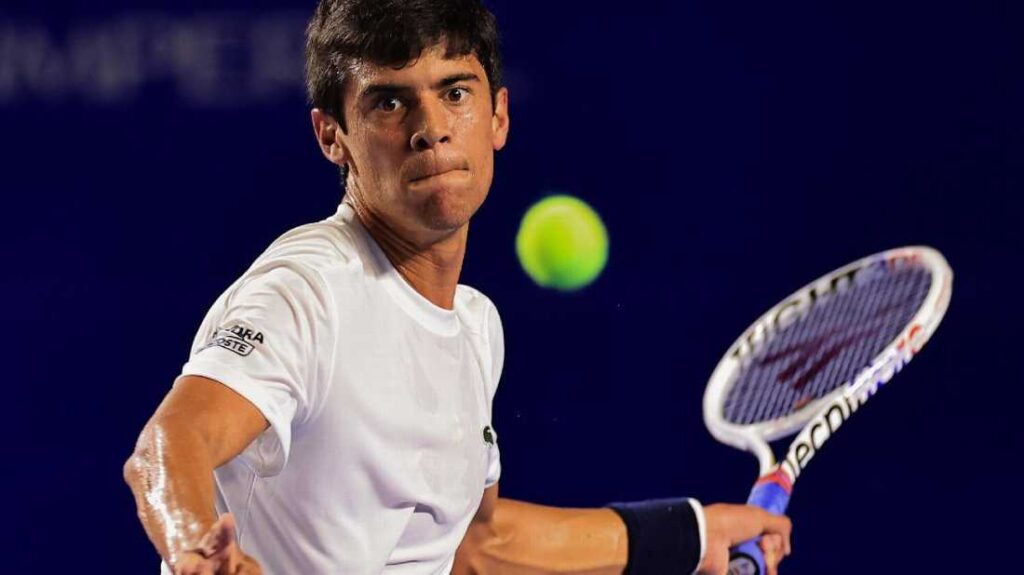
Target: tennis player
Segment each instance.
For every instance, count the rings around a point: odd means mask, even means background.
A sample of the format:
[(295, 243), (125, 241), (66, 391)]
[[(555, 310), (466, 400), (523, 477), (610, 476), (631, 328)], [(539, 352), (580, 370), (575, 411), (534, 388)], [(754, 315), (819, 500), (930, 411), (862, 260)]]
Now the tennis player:
[(295, 228), (281, 236), (216, 300), (201, 325), (182, 373), (143, 431), (124, 469), (144, 528), (164, 561), (164, 573), (195, 575), (271, 573), (275, 575), (493, 573), (726, 573), (729, 546), (759, 535), (772, 571), (789, 550), (790, 520), (747, 505), (703, 505), (690, 498), (615, 504), (599, 509), (563, 509), (499, 498), (500, 454), (490, 414), (505, 355), (502, 328), (495, 305), (481, 293), (459, 283), (470, 219), (486, 198), (492, 181), (495, 151), (504, 147), (509, 130), (509, 92), (503, 87), (495, 19), (477, 0), (321, 0), (307, 30), (307, 72), (313, 130), (325, 157), (341, 169), (346, 189), (337, 212), (321, 221)]

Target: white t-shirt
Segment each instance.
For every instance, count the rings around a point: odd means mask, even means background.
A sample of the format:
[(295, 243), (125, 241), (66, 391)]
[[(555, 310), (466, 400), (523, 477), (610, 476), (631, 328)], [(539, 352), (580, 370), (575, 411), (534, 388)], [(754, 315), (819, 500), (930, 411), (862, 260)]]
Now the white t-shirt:
[(212, 306), (198, 332), (182, 375), (199, 375), (219, 381), (255, 404), (272, 426), (238, 456), (215, 471), (218, 513), (234, 513), (242, 550), (256, 558), (268, 575), (363, 574), (433, 574), (450, 572), (456, 550), (481, 501), (483, 490), (499, 480), (501, 459), (491, 425), (491, 407), (505, 355), (502, 328), (495, 305), (479, 291), (459, 285), (453, 311), (440, 308), (425, 299), (400, 276), (346, 203), (332, 217), (293, 229), (276, 240)]

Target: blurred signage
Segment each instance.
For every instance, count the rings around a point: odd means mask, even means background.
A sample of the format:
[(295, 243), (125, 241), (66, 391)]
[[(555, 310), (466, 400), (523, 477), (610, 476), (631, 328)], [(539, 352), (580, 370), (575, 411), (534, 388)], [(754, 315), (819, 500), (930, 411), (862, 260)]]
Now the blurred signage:
[(150, 90), (166, 91), (185, 106), (202, 107), (251, 106), (304, 97), (303, 60), (304, 29), (308, 14), (296, 12), (272, 13), (202, 13), (185, 16), (165, 14), (126, 14), (102, 20), (80, 21), (60, 29), (37, 22), (0, 20), (0, 105), (45, 101), (57, 103), (67, 101), (105, 105), (135, 102)]

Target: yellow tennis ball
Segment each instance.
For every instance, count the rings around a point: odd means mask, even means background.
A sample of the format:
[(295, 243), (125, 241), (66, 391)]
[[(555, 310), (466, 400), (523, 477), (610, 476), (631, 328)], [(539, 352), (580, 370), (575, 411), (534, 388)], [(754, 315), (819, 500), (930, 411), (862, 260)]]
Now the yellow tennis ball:
[(577, 198), (566, 195), (554, 195), (537, 202), (526, 213), (521, 223), (516, 239), (516, 251), (524, 270), (540, 286), (566, 291), (578, 290), (594, 282), (607, 264), (609, 243), (607, 231), (599, 216), (588, 204)]

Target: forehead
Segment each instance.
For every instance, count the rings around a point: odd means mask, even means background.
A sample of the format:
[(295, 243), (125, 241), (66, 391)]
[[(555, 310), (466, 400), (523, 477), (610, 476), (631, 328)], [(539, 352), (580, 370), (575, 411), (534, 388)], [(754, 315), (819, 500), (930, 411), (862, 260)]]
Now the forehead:
[(346, 91), (357, 95), (370, 86), (380, 84), (392, 84), (408, 86), (412, 88), (430, 86), (445, 78), (453, 75), (469, 73), (475, 74), (485, 84), (488, 80), (482, 65), (474, 54), (450, 57), (445, 57), (445, 46), (436, 45), (425, 50), (416, 58), (408, 62), (400, 68), (392, 65), (382, 65), (364, 61), (355, 63), (349, 71)]

